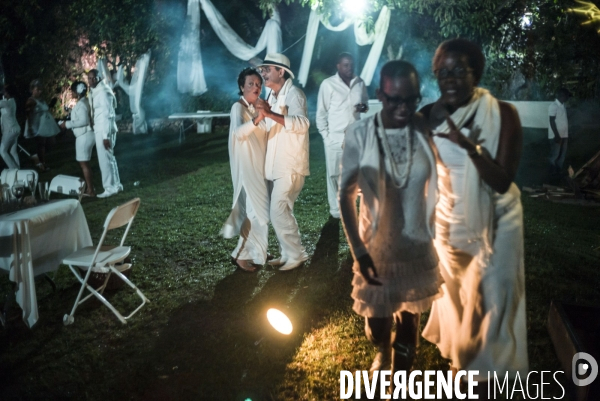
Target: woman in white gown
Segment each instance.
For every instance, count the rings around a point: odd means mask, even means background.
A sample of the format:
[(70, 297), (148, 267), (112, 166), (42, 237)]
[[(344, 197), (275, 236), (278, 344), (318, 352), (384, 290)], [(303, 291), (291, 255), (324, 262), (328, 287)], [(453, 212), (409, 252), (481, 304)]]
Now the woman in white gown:
[(20, 133), (20, 127), (16, 118), (16, 103), (14, 97), (14, 86), (10, 85), (6, 85), (4, 89), (4, 95), (0, 103), (2, 138), (0, 145), (0, 155), (10, 170), (11, 169), (20, 169), (20, 164), (17, 152), (17, 140)]
[[(434, 230), (433, 221), (436, 199), (436, 180), (435, 158), (430, 145), (429, 136), (422, 116), (415, 114), (420, 97), (418, 75), (413, 66), (406, 62), (397, 60), (388, 63), (382, 68), (380, 87), (376, 93), (383, 107), (381, 112), (353, 124), (347, 129), (343, 151), (339, 199), (342, 222), (355, 260), (352, 297), (354, 301), (354, 311), (365, 318), (366, 337), (378, 347), (378, 352), (370, 371), (382, 370), (409, 371), (416, 354), (420, 313), (429, 309), (434, 299), (440, 297), (442, 280), (433, 243)], [(361, 192), (360, 214), (357, 220), (356, 197)], [(390, 336), (394, 321), (396, 326), (395, 337)]]
[[(519, 190), (513, 182), (521, 155), (522, 135), (519, 117), (514, 107), (493, 97), (487, 90), (477, 87), (483, 72), (485, 60), (480, 48), (472, 42), (462, 39), (453, 39), (439, 45), (433, 60), (433, 66), (442, 96), (435, 103), (425, 106), (422, 111), (430, 123), (439, 157), (438, 169), (440, 196), (436, 216), (436, 246), (444, 279), (444, 296), (434, 302), (428, 323), (423, 332), (425, 338), (438, 346), (443, 357), (451, 359), (452, 369), (479, 370), (479, 381), (487, 380), (487, 372), (495, 372), (503, 377), (507, 373), (512, 377), (526, 374), (528, 367), (526, 329), (522, 210)], [(479, 390), (485, 390), (486, 385), (478, 385)]]
[(71, 86), (72, 97), (78, 100), (71, 112), (71, 120), (61, 123), (61, 128), (66, 129), (72, 129), (73, 133), (76, 138), (76, 159), (81, 166), (86, 184), (85, 196), (95, 196), (92, 180), (92, 172), (89, 163), (91, 159), (93, 148), (95, 144), (95, 135), (90, 124), (90, 105), (86, 96), (88, 88), (84, 82), (79, 81), (75, 81)]
[(231, 255), (235, 264), (242, 270), (251, 272), (256, 270), (256, 265), (262, 265), (266, 262), (268, 241), (269, 203), (267, 188), (264, 176), (264, 167), (266, 151), (266, 126), (263, 114), (254, 109), (254, 104), (260, 96), (262, 88), (262, 77), (254, 68), (246, 68), (239, 74), (238, 83), (241, 97), (232, 107), (230, 117), (229, 150), (230, 162), (233, 185), (233, 200), (232, 211), (220, 232), (226, 239), (239, 235), (238, 243)]

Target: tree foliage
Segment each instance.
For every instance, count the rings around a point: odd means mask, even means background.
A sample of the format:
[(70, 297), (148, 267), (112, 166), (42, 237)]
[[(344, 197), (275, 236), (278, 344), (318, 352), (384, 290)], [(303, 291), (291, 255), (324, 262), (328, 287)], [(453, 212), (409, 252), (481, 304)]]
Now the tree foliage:
[(172, 49), (164, 38), (170, 27), (164, 12), (164, 3), (157, 0), (23, 0), (16, 2), (9, 0), (0, 0), (0, 37), (4, 38), (0, 43), (0, 51), (7, 81), (15, 82), (25, 93), (30, 81), (35, 78), (41, 78), (45, 85), (46, 96), (53, 96), (62, 92), (75, 79), (81, 79), (85, 68), (83, 60), (86, 56), (93, 61), (96, 57), (107, 56), (111, 59), (115, 68), (117, 64), (124, 64), (128, 72), (140, 55), (151, 49), (163, 57), (168, 57)]
[[(368, 27), (372, 27), (378, 11), (385, 5), (393, 9), (382, 62), (399, 55), (417, 65), (425, 80), (431, 79), (430, 60), (437, 45), (446, 38), (467, 37), (479, 43), (486, 54), (487, 67), (482, 84), (490, 88), (500, 97), (531, 99), (549, 98), (557, 87), (566, 85), (581, 98), (600, 98), (600, 37), (592, 26), (580, 26), (584, 19), (579, 15), (569, 14), (566, 9), (575, 5), (567, 0), (367, 0), (370, 12), (363, 17)], [(176, 56), (187, 0), (0, 0), (0, 53), (7, 79), (25, 90), (31, 79), (41, 77), (47, 85), (46, 93), (58, 93), (84, 72), (84, 56), (108, 56), (113, 68), (122, 63), (128, 72), (139, 56), (152, 49), (151, 82), (157, 84), (176, 68)], [(314, 8), (335, 22), (342, 18), (342, 0), (232, 0), (215, 3), (240, 36), (249, 43), (253, 43), (260, 33), (273, 6), (279, 6), (283, 23), (284, 49), (303, 35), (310, 8)], [(203, 23), (203, 40), (218, 43), (210, 29)], [(524, 25), (523, 17), (528, 12), (533, 23)], [(301, 43), (290, 51), (295, 55), (301, 48)], [(297, 12), (302, 5), (305, 12)]]
[[(550, 98), (558, 87), (566, 85), (581, 98), (600, 97), (600, 37), (592, 27), (581, 26), (582, 19), (566, 12), (576, 3), (566, 0), (395, 0), (369, 0), (370, 12), (375, 13), (385, 5), (393, 9), (392, 18), (385, 45), (394, 49), (403, 48), (403, 58), (418, 64), (422, 62), (423, 53), (431, 54), (442, 40), (457, 37), (466, 37), (480, 44), (486, 56), (487, 66), (482, 84), (490, 88), (499, 96), (507, 98), (540, 99)], [(303, 5), (316, 8), (322, 14), (333, 17), (340, 13), (342, 0), (297, 0)], [(283, 0), (260, 0), (260, 6), (265, 10), (275, 4), (280, 4)], [(373, 19), (373, 13), (363, 16), (370, 23)], [(531, 22), (527, 25), (526, 14)]]

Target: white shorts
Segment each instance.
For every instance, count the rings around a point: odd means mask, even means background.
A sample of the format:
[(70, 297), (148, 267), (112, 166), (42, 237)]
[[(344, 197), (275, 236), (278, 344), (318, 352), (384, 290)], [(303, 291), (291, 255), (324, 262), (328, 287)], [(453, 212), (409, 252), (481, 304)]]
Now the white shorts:
[(91, 160), (92, 150), (95, 144), (95, 136), (94, 131), (89, 131), (84, 134), (76, 138), (76, 160), (79, 162), (86, 162)]

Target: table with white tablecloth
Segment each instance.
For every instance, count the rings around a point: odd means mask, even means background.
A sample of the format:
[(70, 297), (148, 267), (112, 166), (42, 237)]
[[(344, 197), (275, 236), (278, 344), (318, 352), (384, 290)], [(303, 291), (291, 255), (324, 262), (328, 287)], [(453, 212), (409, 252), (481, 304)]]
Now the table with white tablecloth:
[(194, 123), (186, 128), (182, 122), (180, 126), (180, 131), (179, 142), (181, 143), (185, 138), (185, 131), (197, 124), (197, 133), (208, 133), (212, 132), (212, 118), (223, 118), (231, 116), (229, 112), (220, 112), (202, 111), (202, 110), (195, 113), (176, 113), (168, 116), (168, 118), (172, 120), (193, 120)]
[(23, 319), (28, 326), (32, 327), (38, 319), (37, 299), (34, 279), (37, 275), (57, 270), (63, 259), (80, 248), (93, 245), (86, 218), (80, 203), (74, 199), (53, 201), (30, 208), (0, 216), (0, 269), (8, 271), (10, 280), (16, 283), (16, 300), (23, 311)]

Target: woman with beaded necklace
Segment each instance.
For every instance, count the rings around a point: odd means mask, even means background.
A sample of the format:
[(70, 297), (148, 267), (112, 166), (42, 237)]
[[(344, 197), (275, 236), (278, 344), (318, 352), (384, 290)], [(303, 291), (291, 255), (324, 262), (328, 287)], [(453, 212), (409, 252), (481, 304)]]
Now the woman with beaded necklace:
[[(434, 235), (433, 219), (437, 195), (435, 157), (431, 148), (427, 129), (421, 116), (415, 113), (420, 97), (418, 74), (413, 66), (406, 62), (397, 60), (389, 62), (382, 68), (380, 84), (377, 95), (383, 106), (381, 112), (353, 124), (347, 129), (343, 153), (339, 199), (342, 222), (355, 260), (352, 297), (354, 301), (354, 311), (365, 318), (365, 331), (367, 336), (379, 349), (371, 370), (409, 371), (416, 354), (420, 313), (430, 308), (434, 299), (439, 298), (442, 280), (432, 239)], [(357, 220), (356, 197), (360, 190), (360, 214)], [(391, 333), (394, 321), (396, 325), (395, 338)]]
[(252, 272), (256, 270), (256, 265), (262, 265), (266, 262), (268, 241), (269, 203), (267, 188), (264, 176), (264, 167), (266, 151), (266, 126), (263, 114), (255, 109), (254, 105), (261, 93), (262, 87), (262, 77), (254, 68), (246, 68), (238, 75), (238, 83), (240, 99), (232, 106), (230, 118), (229, 152), (234, 194), (233, 199), (232, 212), (223, 226), (221, 233), (225, 238), (233, 238), (236, 234), (240, 236), (238, 243), (231, 255), (234, 264), (244, 271)]

